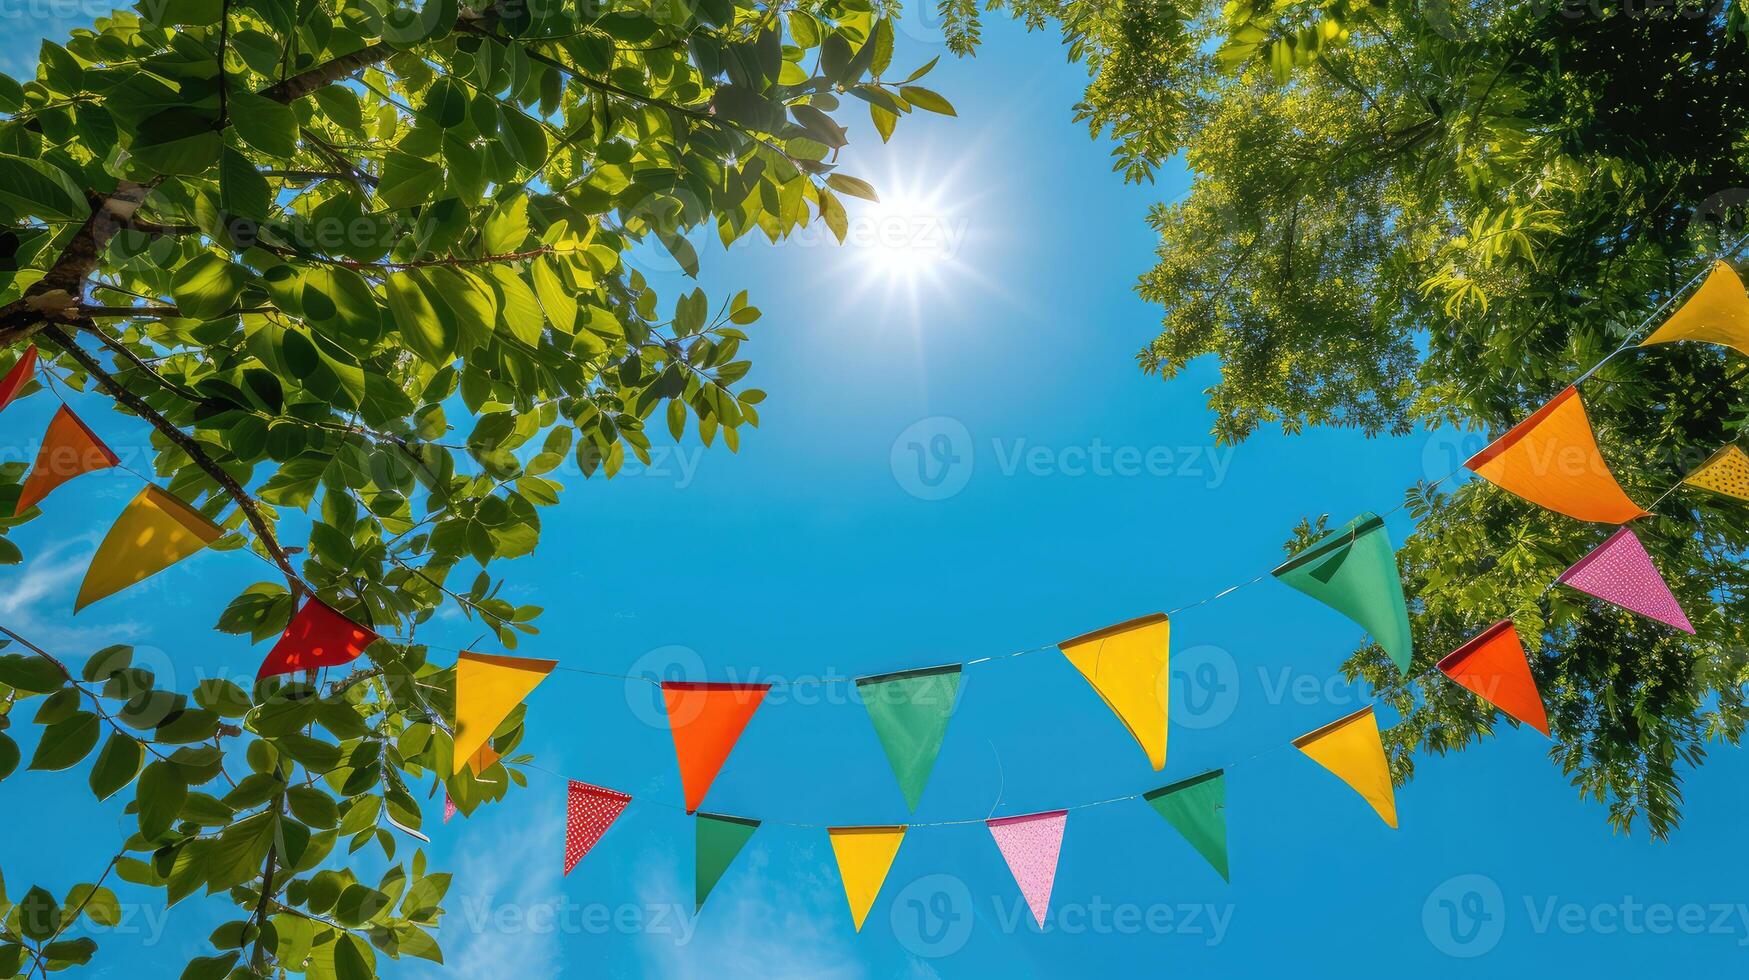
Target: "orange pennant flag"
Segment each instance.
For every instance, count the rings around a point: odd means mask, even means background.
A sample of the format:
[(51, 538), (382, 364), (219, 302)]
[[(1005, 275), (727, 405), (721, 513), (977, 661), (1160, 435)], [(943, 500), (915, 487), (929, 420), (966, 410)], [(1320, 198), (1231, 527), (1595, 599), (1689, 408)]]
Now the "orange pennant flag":
[(222, 536), (224, 531), (180, 499), (150, 483), (130, 503), (102, 541), (83, 580), (75, 602), (75, 613), (97, 600), (133, 585), (198, 551)]
[(1550, 510), (1583, 521), (1620, 524), (1649, 514), (1625, 495), (1599, 451), (1589, 419), (1575, 388), (1570, 386), (1465, 463), (1466, 467), (1499, 487)]
[(705, 683), (667, 681), (661, 686), (682, 779), (686, 812), (696, 812), (723, 764), (770, 687), (765, 684)]
[(467, 761), (467, 768), (477, 776), (497, 762), (503, 757), (496, 751), (488, 741), (479, 748)]
[(0, 410), (10, 405), (26, 382), (30, 380), (37, 358), (37, 350), (34, 345), (27, 348), (3, 379), (0, 379)]
[(1715, 264), (1707, 278), (1683, 306), (1639, 345), (1646, 346), (1683, 341), (1696, 341), (1726, 346), (1749, 355), (1749, 297), (1741, 280), (1729, 264), (1722, 261)]
[(15, 510), (15, 515), (23, 514), (60, 485), (82, 474), (117, 466), (119, 461), (115, 454), (64, 404), (55, 414), (46, 430), (33, 468), (22, 487)]
[(1373, 710), (1369, 706), (1295, 740), (1294, 746), (1344, 781), (1367, 801), (1392, 829), (1398, 826), (1392, 780)]
[(1522, 642), (1511, 619), (1495, 624), (1440, 660), (1437, 665), (1439, 670), (1513, 718), (1538, 730), (1546, 736), (1550, 734), (1545, 707), (1532, 674)]

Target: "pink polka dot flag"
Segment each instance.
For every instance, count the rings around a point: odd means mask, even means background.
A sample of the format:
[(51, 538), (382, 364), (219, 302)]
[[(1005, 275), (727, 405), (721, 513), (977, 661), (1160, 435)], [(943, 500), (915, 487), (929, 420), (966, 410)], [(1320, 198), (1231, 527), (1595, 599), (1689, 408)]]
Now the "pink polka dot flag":
[(573, 780), (569, 782), (567, 824), (564, 863), (564, 873), (568, 875), (581, 858), (591, 849), (625, 808), (631, 797), (617, 791)]
[(1037, 922), (1042, 928), (1047, 913), (1066, 822), (1066, 809), (1033, 814), (987, 820), (987, 825)]
[(1624, 526), (1574, 565), (1561, 574), (1557, 581), (1631, 611), (1692, 634), (1695, 630), (1640, 541), (1630, 528)]

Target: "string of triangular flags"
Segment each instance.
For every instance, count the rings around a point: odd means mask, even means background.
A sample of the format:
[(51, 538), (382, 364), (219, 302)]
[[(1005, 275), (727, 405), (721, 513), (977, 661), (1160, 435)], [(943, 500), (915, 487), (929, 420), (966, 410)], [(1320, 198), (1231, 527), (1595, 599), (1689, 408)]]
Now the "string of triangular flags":
[[(1650, 515), (1623, 491), (1602, 455), (1575, 383), (1466, 462), (1465, 467), (1502, 488), (1553, 512), (1621, 527), (1556, 581), (1691, 634), (1694, 628), (1627, 522)], [(681, 774), (686, 811), (697, 815), (697, 901), (699, 906), (761, 821), (699, 811), (712, 783), (770, 687), (765, 684), (663, 682), (661, 686)], [(1381, 518), (1366, 513), (1274, 568), (1273, 577), (1338, 611), (1366, 629), (1404, 674), (1412, 659), (1412, 640), (1395, 554)], [(1077, 637), (1056, 645), (1135, 738), (1157, 772), (1165, 767), (1170, 620), (1158, 612)], [(223, 531), (176, 496), (148, 482), (105, 537), (79, 590), (75, 610), (142, 580), (214, 542)], [(962, 664), (860, 678), (857, 685), (908, 805), (914, 812), (945, 735)], [(482, 771), (500, 761), (489, 741), (497, 728), (558, 662), (464, 652), (458, 660), (453, 772)], [(1439, 661), (1437, 669), (1517, 720), (1548, 734), (1546, 715), (1517, 631), (1503, 620)], [(1293, 745), (1360, 793), (1388, 825), (1397, 826), (1392, 780), (1371, 706), (1294, 740)], [(306, 600), (263, 663), (259, 677), (350, 663), (379, 637), (312, 597)], [(1731, 267), (1721, 261), (1687, 302), (1640, 346), (1696, 339), (1749, 353), (1749, 296)], [(1035, 917), (1044, 922), (1068, 809), (985, 820)], [(1224, 767), (1140, 795), (1226, 878)], [(14, 511), (21, 514), (76, 476), (118, 465), (118, 460), (62, 400)], [(910, 824), (827, 828), (858, 929), (897, 851)], [(631, 802), (622, 792), (572, 780), (568, 794), (567, 873)], [(1727, 445), (1679, 482), (1749, 500), (1749, 455)], [(0, 382), (0, 410), (13, 400), (36, 364), (32, 347)], [(918, 696), (931, 684), (947, 688), (946, 699)], [(446, 797), (446, 820), (456, 811)]]

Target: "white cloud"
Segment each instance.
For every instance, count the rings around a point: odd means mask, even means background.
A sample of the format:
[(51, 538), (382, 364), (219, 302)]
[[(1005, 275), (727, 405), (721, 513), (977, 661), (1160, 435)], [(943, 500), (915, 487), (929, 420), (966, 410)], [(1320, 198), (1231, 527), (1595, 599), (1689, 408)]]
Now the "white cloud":
[(437, 938), (445, 953), (446, 966), (429, 971), (433, 977), (552, 977), (561, 973), (561, 932), (549, 918), (561, 892), (556, 855), (561, 854), (562, 821), (528, 820), (517, 829), (493, 835), (493, 847), (463, 849), (454, 869), (453, 885), (443, 904), (446, 910)]
[(0, 623), (61, 659), (76, 662), (104, 645), (136, 638), (145, 631), (140, 624), (127, 621), (88, 625), (72, 625), (71, 601), (95, 553), (94, 537), (88, 535), (52, 543), (20, 566), (7, 570), (0, 579)]
[[(648, 975), (680, 980), (696, 978), (759, 977), (763, 980), (853, 980), (867, 975), (854, 950), (846, 914), (832, 915), (845, 901), (837, 880), (809, 870), (809, 855), (792, 853), (785, 867), (773, 867), (772, 850), (756, 842), (750, 844), (715, 890), (686, 942), (676, 942), (673, 935), (651, 934), (638, 936), (638, 951)], [(651, 904), (691, 897), (693, 889), (691, 867), (682, 869), (674, 853), (650, 851), (641, 856), (634, 888), (641, 901)]]

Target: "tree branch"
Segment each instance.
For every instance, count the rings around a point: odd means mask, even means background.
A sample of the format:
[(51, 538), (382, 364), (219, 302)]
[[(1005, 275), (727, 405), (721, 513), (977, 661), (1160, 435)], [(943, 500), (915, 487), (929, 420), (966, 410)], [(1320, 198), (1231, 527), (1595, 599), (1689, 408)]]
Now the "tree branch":
[(295, 570), (257, 502), (235, 479), (214, 461), (201, 444), (165, 418), (142, 399), (122, 385), (104, 369), (102, 364), (59, 327), (47, 327), (42, 331), (50, 341), (78, 362), (110, 395), (149, 423), (186, 454), (234, 500), (249, 522), (262, 546), (287, 579), (294, 600), (306, 590), (304, 582)]

